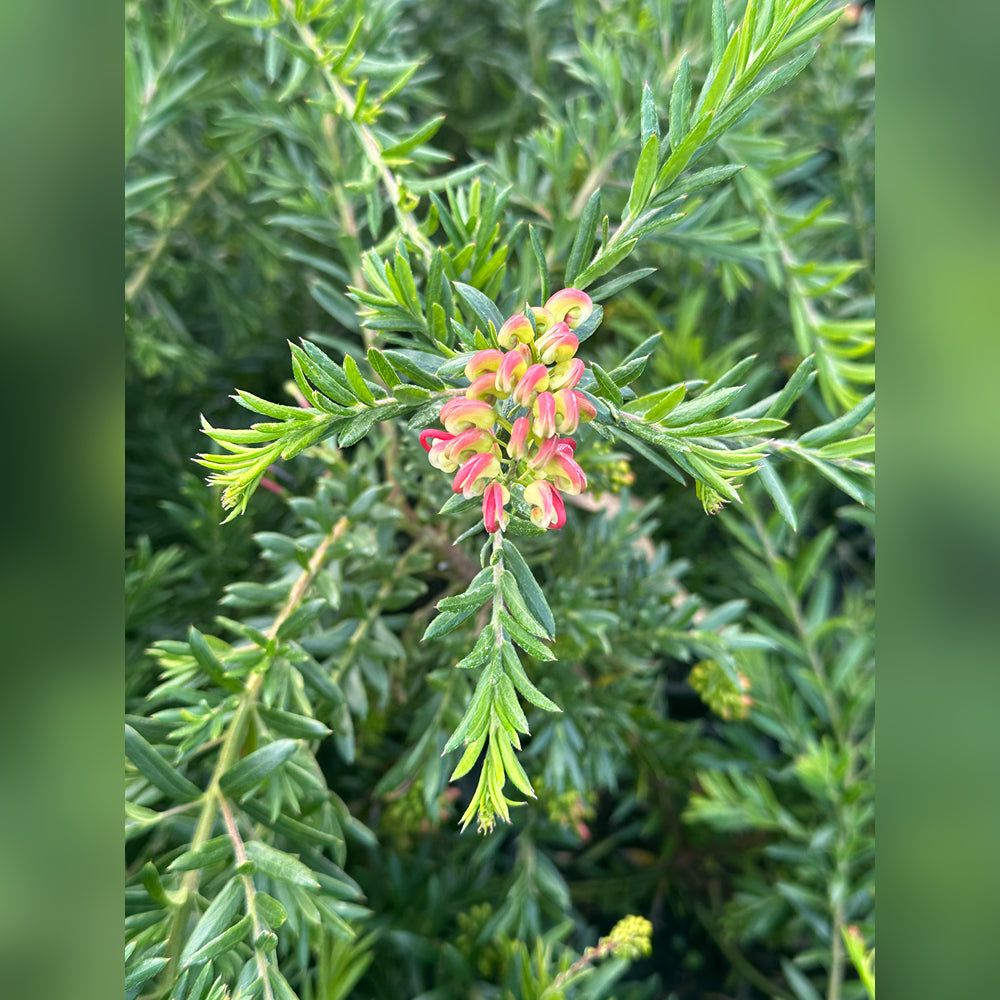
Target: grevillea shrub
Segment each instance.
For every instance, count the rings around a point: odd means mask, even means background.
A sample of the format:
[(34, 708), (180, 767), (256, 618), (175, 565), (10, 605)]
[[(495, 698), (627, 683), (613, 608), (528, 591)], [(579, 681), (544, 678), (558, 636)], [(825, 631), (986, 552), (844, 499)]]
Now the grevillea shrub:
[(126, 759), (126, 995), (135, 998), (690, 998), (711, 995), (848, 999), (874, 993), (872, 722), (873, 339), (871, 210), (872, 14), (864, 5), (795, 0), (510, 4), (165, 0), (127, 6), (127, 284), (130, 439)]

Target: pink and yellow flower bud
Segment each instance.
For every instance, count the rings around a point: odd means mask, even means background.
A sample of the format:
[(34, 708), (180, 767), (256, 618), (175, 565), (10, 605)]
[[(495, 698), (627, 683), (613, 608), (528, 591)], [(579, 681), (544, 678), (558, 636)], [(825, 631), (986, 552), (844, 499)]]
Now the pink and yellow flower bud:
[(531, 406), (536, 394), (547, 389), (549, 384), (549, 373), (544, 364), (532, 364), (520, 378), (512, 394), (512, 398), (521, 405), (526, 407)]
[(555, 317), (545, 307), (532, 307), (531, 311), (535, 320), (535, 329), (536, 337), (543, 336), (557, 321)]
[(587, 488), (587, 481), (586, 476), (579, 464), (572, 458), (557, 450), (556, 454), (545, 467), (545, 475), (559, 489), (574, 496), (581, 493)]
[(556, 365), (550, 373), (549, 390), (554, 391), (561, 389), (571, 389), (576, 386), (584, 374), (585, 368), (584, 362), (577, 357), (570, 360), (561, 362)]
[(543, 440), (540, 444), (536, 452), (528, 460), (528, 466), (533, 470), (543, 469), (552, 459), (556, 454), (559, 440), (556, 436), (552, 436)]
[(528, 449), (527, 441), (530, 429), (530, 419), (525, 416), (520, 416), (513, 423), (508, 444), (506, 450), (509, 457), (515, 460), (521, 460), (527, 457)]
[(496, 415), (491, 405), (485, 401), (474, 399), (458, 397), (445, 404), (441, 409), (440, 416), (442, 422), (449, 433), (456, 434), (470, 427), (476, 427), (486, 429), (491, 429), (495, 421)]
[(597, 413), (595, 405), (579, 390), (572, 390), (576, 398), (578, 406), (580, 421), (585, 422), (591, 421), (596, 418)]
[(542, 480), (530, 483), (524, 490), (524, 500), (533, 506), (530, 516), (532, 521), (536, 526), (546, 529), (550, 527), (561, 528), (565, 523), (565, 508), (561, 497), (557, 489), (550, 483)]
[(488, 349), (476, 352), (466, 365), (465, 374), (471, 383), (486, 372), (496, 372), (504, 356), (503, 352), (495, 349)]
[(496, 385), (496, 372), (486, 372), (474, 380), (467, 389), (465, 395), (468, 400), (483, 400), (491, 405), (496, 399), (506, 395), (498, 392)]
[(541, 362), (548, 365), (564, 362), (573, 358), (579, 346), (578, 338), (572, 333), (564, 322), (557, 322), (546, 334), (537, 340), (536, 349)]
[(491, 482), (485, 489), (483, 493), (483, 518), (486, 529), (491, 534), (505, 529), (509, 519), (509, 515), (504, 508), (505, 503), (509, 500), (509, 490), (498, 482)]
[(555, 399), (552, 393), (542, 392), (537, 397), (531, 408), (533, 418), (532, 431), (537, 438), (545, 438), (553, 436), (556, 432), (555, 423), (556, 412), (555, 407)]
[(519, 379), (526, 372), (528, 365), (521, 353), (515, 350), (506, 354), (497, 370), (495, 380), (497, 390), (505, 395), (510, 394)]
[(564, 320), (570, 329), (575, 329), (589, 317), (593, 311), (593, 303), (589, 296), (581, 290), (570, 288), (564, 288), (551, 296), (545, 304), (545, 309), (550, 312), (556, 321)]
[(571, 434), (575, 432), (579, 424), (579, 408), (576, 395), (572, 389), (561, 389), (554, 393), (555, 407), (555, 426), (558, 433), (563, 434)]
[(479, 452), (466, 460), (455, 475), (452, 486), (453, 491), (457, 493), (461, 492), (465, 498), (481, 495), (489, 482), (499, 476), (501, 471), (500, 463), (497, 457), (490, 452)]
[(504, 322), (497, 334), (498, 343), (505, 349), (510, 349), (517, 343), (531, 343), (534, 339), (535, 333), (530, 321), (526, 316), (518, 314), (511, 317)]
[(490, 452), (498, 456), (499, 449), (495, 439), (490, 431), (477, 428), (469, 428), (450, 440), (432, 448), (429, 456), (431, 464), (445, 472), (453, 472), (471, 456), (480, 452)]

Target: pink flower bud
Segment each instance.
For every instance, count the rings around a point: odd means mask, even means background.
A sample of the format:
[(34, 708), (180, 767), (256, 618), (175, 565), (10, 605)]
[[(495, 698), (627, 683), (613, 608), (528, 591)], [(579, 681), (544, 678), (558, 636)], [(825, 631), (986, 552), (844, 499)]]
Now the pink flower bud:
[(524, 500), (533, 506), (530, 516), (532, 521), (536, 526), (546, 529), (550, 527), (561, 528), (565, 523), (565, 508), (559, 492), (550, 483), (542, 480), (530, 483), (524, 490)]
[(570, 329), (575, 329), (590, 316), (594, 308), (593, 303), (589, 296), (581, 290), (570, 288), (564, 288), (551, 296), (545, 304), (545, 309), (551, 313), (556, 321), (564, 320)]
[(572, 390), (577, 400), (580, 418), (580, 422), (588, 422), (595, 419), (597, 413), (595, 405), (579, 390)]
[(552, 458), (556, 455), (559, 441), (556, 435), (543, 440), (540, 444), (535, 454), (528, 459), (528, 466), (534, 470), (543, 469)]
[(548, 463), (545, 468), (545, 474), (557, 488), (572, 495), (580, 494), (587, 488), (587, 479), (582, 469), (574, 459), (557, 451), (556, 455)]
[(536, 342), (536, 349), (541, 362), (548, 365), (567, 361), (574, 357), (579, 345), (578, 338), (570, 332), (569, 328), (564, 322), (557, 322), (549, 331)]
[(528, 365), (523, 356), (516, 350), (506, 354), (497, 370), (495, 381), (497, 390), (505, 396), (510, 393), (519, 379), (527, 370)]
[(452, 486), (453, 491), (457, 493), (461, 492), (465, 498), (469, 498), (482, 494), (488, 483), (499, 475), (501, 471), (499, 460), (495, 455), (489, 452), (480, 452), (467, 459), (455, 475)]
[(466, 365), (465, 374), (469, 380), (473, 381), (486, 372), (495, 372), (504, 356), (500, 350), (488, 349), (476, 352)]
[(560, 389), (571, 389), (576, 386), (584, 374), (585, 368), (584, 362), (577, 357), (570, 360), (561, 362), (555, 365), (550, 374), (549, 388), (553, 391)]
[(542, 307), (532, 307), (531, 310), (535, 320), (536, 334), (536, 338), (544, 335), (557, 321), (555, 317), (546, 309)]
[(486, 488), (483, 494), (483, 514), (484, 524), (487, 530), (491, 534), (505, 529), (509, 519), (509, 515), (504, 509), (504, 505), (509, 499), (509, 492), (507, 488), (498, 482), (491, 482)]
[(577, 428), (579, 424), (579, 408), (576, 393), (570, 389), (562, 389), (554, 393), (555, 405), (555, 423), (556, 429), (559, 433), (572, 434)]
[(506, 449), (508, 455), (511, 459), (518, 460), (524, 459), (527, 454), (527, 440), (530, 428), (530, 422), (527, 416), (520, 416), (513, 423), (508, 444)]
[(487, 429), (492, 428), (496, 415), (491, 405), (481, 400), (458, 397), (450, 401), (443, 406), (440, 413), (441, 420), (445, 427), (450, 433), (455, 434), (469, 427), (477, 427)]
[(508, 318), (497, 333), (498, 344), (505, 349), (511, 349), (517, 342), (530, 343), (534, 338), (535, 334), (530, 321), (526, 316), (518, 314)]
[(532, 364), (525, 372), (519, 380), (512, 394), (512, 398), (521, 405), (527, 407), (531, 405), (537, 393), (546, 390), (549, 384), (549, 373), (544, 364)]
[(552, 437), (556, 432), (555, 427), (555, 400), (553, 394), (548, 392), (541, 392), (531, 407), (533, 417), (532, 432), (538, 439)]
[(454, 435), (435, 429), (425, 429), (420, 434), (419, 438), (421, 446), (428, 452), (430, 451), (432, 446), (431, 442), (437, 440), (450, 441)]
[(465, 393), (467, 399), (474, 400), (482, 400), (491, 404), (502, 395), (496, 390), (496, 372), (486, 372), (474, 380), (467, 389)]

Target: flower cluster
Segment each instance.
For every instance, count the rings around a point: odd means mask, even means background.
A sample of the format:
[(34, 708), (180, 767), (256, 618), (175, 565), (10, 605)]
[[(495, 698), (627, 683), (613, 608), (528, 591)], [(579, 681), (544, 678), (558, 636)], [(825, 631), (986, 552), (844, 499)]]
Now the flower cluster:
[(425, 429), (419, 437), (432, 465), (454, 475), (452, 489), (466, 497), (482, 496), (484, 524), (490, 533), (504, 530), (509, 518), (505, 508), (515, 484), (522, 487), (524, 500), (532, 506), (531, 521), (542, 529), (562, 527), (566, 520), (562, 493), (577, 495), (587, 488), (586, 476), (573, 457), (576, 443), (571, 436), (582, 422), (595, 418), (595, 406), (575, 387), (584, 373), (584, 363), (575, 356), (579, 342), (573, 331), (594, 311), (591, 299), (581, 290), (567, 288), (554, 293), (542, 307), (531, 307), (532, 316), (515, 315), (506, 320), (497, 334), (498, 349), (481, 350), (471, 357), (464, 372), (471, 382), (463, 397), (453, 399), (442, 408), (440, 416), (445, 430)]

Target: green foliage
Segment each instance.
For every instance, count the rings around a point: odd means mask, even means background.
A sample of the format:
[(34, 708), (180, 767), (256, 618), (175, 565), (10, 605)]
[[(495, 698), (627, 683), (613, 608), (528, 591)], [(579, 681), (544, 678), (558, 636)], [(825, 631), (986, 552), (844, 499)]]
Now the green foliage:
[[(503, 996), (509, 1000), (719, 995), (849, 999), (874, 992), (871, 537), (873, 527), (872, 24), (870, 12), (815, 0), (451, 3), (162, 0), (126, 6), (126, 287), (129, 435), (126, 739), (126, 995), (139, 999)], [(542, 532), (516, 487), (507, 526), (484, 540), (479, 501), (452, 491), (416, 440), (464, 392), (468, 359), (496, 346), (503, 321), (564, 286), (586, 289), (596, 308), (575, 330), (585, 371), (577, 387), (597, 412), (574, 436), (589, 491), (568, 498), (566, 527)], [(195, 451), (212, 488), (191, 475)]]

